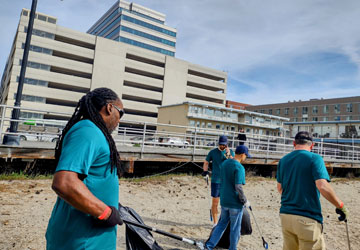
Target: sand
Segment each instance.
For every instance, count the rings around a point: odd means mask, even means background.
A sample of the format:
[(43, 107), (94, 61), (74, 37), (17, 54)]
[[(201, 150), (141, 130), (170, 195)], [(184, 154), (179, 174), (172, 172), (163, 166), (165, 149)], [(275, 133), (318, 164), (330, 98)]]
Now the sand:
[[(120, 180), (120, 200), (124, 205), (132, 207), (142, 217), (146, 224), (181, 236), (203, 241), (208, 238), (211, 228), (211, 224), (209, 216), (209, 191), (203, 179), (198, 176), (170, 176), (160, 178), (131, 181), (127, 180)], [(45, 249), (45, 233), (47, 225), (56, 197), (55, 193), (51, 189), (51, 180), (22, 180), (6, 181), (2, 180), (0, 184), (0, 249)], [(280, 197), (276, 190), (276, 180), (257, 177), (248, 177), (245, 192), (252, 205), (254, 214), (262, 232), (269, 245), (269, 249), (282, 249), (282, 237), (279, 217)], [(360, 249), (360, 180), (333, 180), (332, 185), (351, 212), (348, 223), (351, 244), (353, 250)], [(325, 238), (328, 250), (348, 250), (345, 226), (344, 222), (338, 222), (334, 207), (322, 197), (321, 201), (323, 209)], [(260, 235), (252, 217), (253, 234), (240, 239), (238, 249), (263, 249)], [(163, 249), (197, 249), (191, 245), (156, 234), (153, 235)], [(118, 229), (117, 249), (125, 249), (125, 234), (124, 225)]]

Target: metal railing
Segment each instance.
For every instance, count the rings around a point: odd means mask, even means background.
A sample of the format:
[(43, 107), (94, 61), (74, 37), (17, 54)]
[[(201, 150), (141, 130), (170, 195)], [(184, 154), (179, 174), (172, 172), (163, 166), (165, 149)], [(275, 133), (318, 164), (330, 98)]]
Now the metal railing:
[[(294, 138), (246, 133), (247, 141), (239, 141), (237, 138), (239, 132), (223, 130), (155, 123), (122, 120), (123, 124), (131, 125), (133, 127), (124, 127), (120, 125), (118, 131), (113, 134), (114, 140), (118, 146), (136, 147), (141, 148), (141, 156), (147, 148), (156, 148), (161, 151), (164, 147), (184, 150), (188, 154), (194, 156), (197, 150), (209, 150), (217, 146), (218, 139), (220, 135), (226, 135), (228, 138), (228, 146), (234, 150), (239, 143), (245, 143), (253, 156), (266, 159), (278, 158), (292, 151)], [(67, 122), (66, 120), (44, 119), (25, 119), (21, 118), (15, 121), (19, 122), (19, 130), (15, 133), (11, 133), (6, 129), (10, 126), (12, 106), (0, 105), (0, 138), (2, 139), (5, 134), (16, 134), (22, 136), (22, 140), (55, 142)], [(357, 145), (353, 142), (349, 144), (331, 143), (326, 143), (322, 140), (314, 142), (313, 152), (317, 153), (327, 160), (360, 164), (360, 145)], [(22, 111), (36, 113), (46, 116), (53, 116), (70, 117), (71, 113), (54, 112), (24, 108), (20, 108)]]

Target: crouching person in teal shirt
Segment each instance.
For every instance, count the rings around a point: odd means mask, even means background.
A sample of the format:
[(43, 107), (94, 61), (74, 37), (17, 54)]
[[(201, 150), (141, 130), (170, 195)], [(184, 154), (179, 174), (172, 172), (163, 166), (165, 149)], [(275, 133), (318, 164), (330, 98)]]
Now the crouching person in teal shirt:
[(229, 250), (236, 250), (238, 242), (240, 238), (241, 230), (241, 224), (244, 206), (250, 206), (243, 191), (242, 186), (245, 185), (245, 170), (241, 162), (245, 161), (246, 157), (250, 157), (247, 146), (241, 145), (235, 149), (235, 158), (226, 160), (222, 163), (220, 168), (221, 186), (220, 195), (221, 213), (219, 221), (212, 231), (210, 238), (205, 244), (205, 249), (212, 250), (217, 245), (226, 229), (227, 226), (230, 222), (230, 243)]
[(63, 131), (55, 150), (55, 155), (57, 166), (53, 181), (52, 187), (58, 196), (49, 221), (46, 233), (47, 249), (52, 250), (91, 249), (116, 250), (116, 225), (123, 223), (118, 212), (119, 192), (118, 172), (122, 172), (119, 155), (111, 134), (117, 127), (123, 114), (123, 104), (115, 92), (106, 88), (98, 88), (83, 96), (80, 100), (73, 114)]

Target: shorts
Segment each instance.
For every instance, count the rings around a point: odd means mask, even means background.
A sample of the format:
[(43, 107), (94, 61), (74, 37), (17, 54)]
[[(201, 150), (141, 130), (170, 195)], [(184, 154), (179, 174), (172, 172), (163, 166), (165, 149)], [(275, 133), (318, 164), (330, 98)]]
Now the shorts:
[(221, 183), (211, 183), (211, 195), (213, 198), (217, 198), (220, 197), (220, 193)]

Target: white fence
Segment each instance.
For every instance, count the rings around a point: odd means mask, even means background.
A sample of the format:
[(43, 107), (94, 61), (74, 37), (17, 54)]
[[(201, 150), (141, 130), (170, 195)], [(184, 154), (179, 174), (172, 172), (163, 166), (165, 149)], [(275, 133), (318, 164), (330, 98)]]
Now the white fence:
[[(141, 147), (141, 153), (147, 148), (157, 148), (160, 150), (165, 147), (183, 148), (190, 153), (194, 155), (196, 150), (214, 148), (217, 144), (218, 139), (220, 135), (226, 135), (228, 138), (228, 146), (233, 149), (242, 142), (237, 139), (238, 133), (231, 131), (173, 125), (132, 121), (121, 121), (127, 124), (133, 124), (133, 127), (122, 127), (121, 123), (117, 133), (112, 134), (118, 146)], [(2, 139), (5, 134), (15, 134), (20, 135), (21, 140), (39, 142), (37, 141), (55, 142), (66, 124), (67, 120), (47, 119), (27, 119), (21, 118), (17, 120), (19, 126), (17, 133), (10, 133), (8, 130), (12, 121), (11, 116), (11, 112), (14, 107), (10, 106), (0, 105), (0, 112), (1, 116), (0, 125), (0, 138)], [(293, 138), (261, 135), (259, 134), (246, 134), (247, 140), (243, 142), (249, 149), (251, 154), (265, 159), (270, 158), (274, 155), (285, 155), (293, 150)], [(330, 143), (324, 143), (322, 138), (315, 142), (313, 152), (318, 153), (326, 159), (332, 159), (336, 161), (343, 161), (360, 164), (360, 146), (353, 141), (348, 144)], [(69, 113), (54, 112), (24, 108), (19, 108), (23, 112), (36, 113), (46, 117), (71, 117)], [(161, 130), (152, 128), (156, 128), (161, 125)]]

